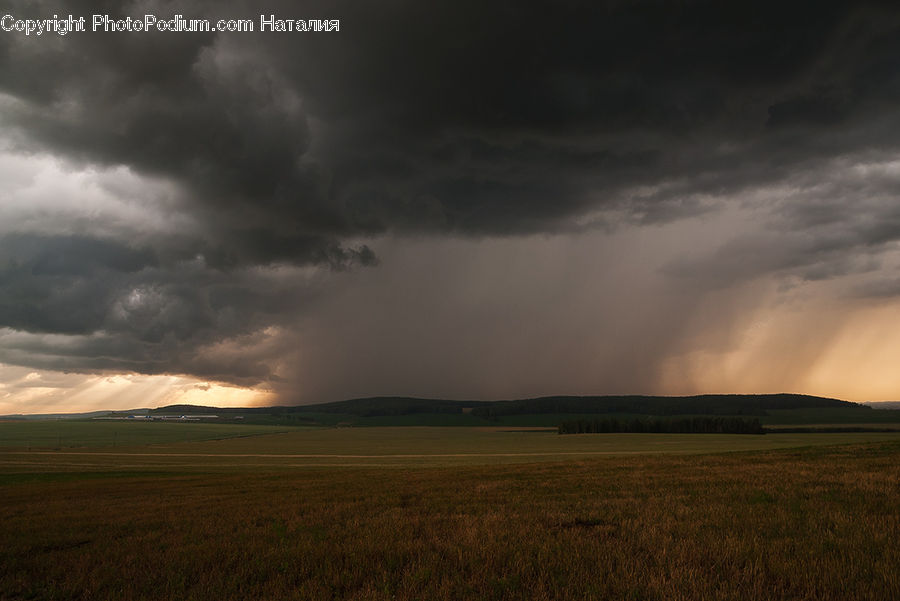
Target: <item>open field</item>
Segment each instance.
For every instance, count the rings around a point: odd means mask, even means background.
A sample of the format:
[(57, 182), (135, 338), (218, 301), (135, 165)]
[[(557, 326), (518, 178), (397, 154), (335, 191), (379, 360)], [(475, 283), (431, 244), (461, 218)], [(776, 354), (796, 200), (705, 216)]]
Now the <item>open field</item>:
[[(309, 599), (454, 599), (736, 599), (891, 600), (900, 597), (900, 433), (722, 435), (656, 434), (560, 435), (551, 432), (450, 428), (299, 429), (252, 437), (111, 446), (105, 442), (79, 448), (37, 450), (5, 443), (0, 456), (0, 599)], [(139, 424), (187, 428), (181, 434), (206, 424)]]
[(270, 426), (184, 422), (99, 421), (89, 420), (14, 421), (0, 422), (0, 449), (28, 447), (45, 448), (59, 448), (140, 445), (193, 441), (200, 441), (249, 436), (287, 431), (291, 429), (283, 426)]
[(837, 408), (816, 408), (812, 409), (769, 409), (766, 415), (759, 418), (763, 425), (807, 425), (811, 424), (832, 425), (867, 425), (878, 424), (879, 426), (895, 424), (900, 424), (900, 411), (883, 409)]
[(900, 547), (900, 445), (893, 443), (710, 455), (603, 456), (558, 462), (392, 469), (248, 469), (216, 474), (108, 472), (6, 480), (0, 511), (0, 599), (684, 599), (896, 599), (900, 594)]
[[(41, 439), (46, 445), (35, 444), (34, 436), (0, 436), (0, 472), (95, 470), (139, 469), (220, 471), (266, 468), (291, 468), (311, 466), (384, 466), (401, 467), (514, 463), (569, 460), (609, 455), (649, 454), (695, 454), (900, 440), (900, 432), (802, 433), (772, 433), (764, 435), (692, 434), (651, 434), (559, 435), (552, 431), (536, 429), (429, 427), (359, 428), (287, 428), (188, 423), (52, 422), (73, 445), (59, 448), (51, 427)], [(26, 430), (41, 424), (21, 424)], [(114, 430), (119, 443), (113, 448)]]

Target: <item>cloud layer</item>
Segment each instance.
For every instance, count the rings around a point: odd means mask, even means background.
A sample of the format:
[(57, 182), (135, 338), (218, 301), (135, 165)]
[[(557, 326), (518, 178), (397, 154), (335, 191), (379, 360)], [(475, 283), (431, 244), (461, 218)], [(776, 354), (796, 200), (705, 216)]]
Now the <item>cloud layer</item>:
[[(74, 33), (63, 37), (0, 34), (0, 318), (0, 363), (44, 369), (89, 373), (183, 374), (232, 384), (276, 388), (290, 401), (383, 393), (472, 396), (564, 392), (664, 392), (673, 386), (666, 367), (698, 340), (683, 326), (709, 298), (768, 290), (748, 311), (800, 299), (812, 289), (847, 303), (889, 302), (898, 295), (900, 88), (900, 11), (890, 2), (610, 2), (529, 7), (516, 3), (438, 2), (186, 3), (182, 2), (13, 2), (8, 12), (21, 19), (59, 14), (128, 16), (184, 14), (187, 18), (340, 18), (341, 32), (308, 34), (244, 33)], [(712, 338), (743, 320), (724, 313), (703, 326)], [(591, 314), (583, 299), (599, 300), (602, 310)], [(392, 367), (411, 360), (411, 373)]]

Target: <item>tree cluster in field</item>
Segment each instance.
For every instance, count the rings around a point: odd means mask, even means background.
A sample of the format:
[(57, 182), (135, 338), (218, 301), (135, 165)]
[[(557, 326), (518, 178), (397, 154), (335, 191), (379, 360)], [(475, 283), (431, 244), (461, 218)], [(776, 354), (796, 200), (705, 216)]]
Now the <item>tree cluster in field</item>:
[(765, 432), (757, 418), (748, 419), (739, 417), (700, 416), (696, 417), (671, 418), (621, 419), (607, 417), (591, 419), (582, 419), (566, 421), (559, 425), (558, 434), (599, 433), (708, 433), (741, 434), (761, 434)]

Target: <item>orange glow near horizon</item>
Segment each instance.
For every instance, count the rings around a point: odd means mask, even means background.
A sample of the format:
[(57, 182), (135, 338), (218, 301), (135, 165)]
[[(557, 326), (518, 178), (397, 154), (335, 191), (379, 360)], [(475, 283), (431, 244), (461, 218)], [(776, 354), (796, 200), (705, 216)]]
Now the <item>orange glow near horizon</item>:
[(855, 314), (809, 371), (804, 384), (811, 390), (821, 391), (830, 390), (835, 397), (856, 400), (888, 401), (900, 399), (900, 371), (896, 368), (900, 362), (900, 336), (893, 335), (893, 329), (886, 328), (886, 324), (895, 324), (900, 318), (900, 308), (895, 305), (874, 308)]
[(73, 413), (101, 410), (124, 410), (157, 407), (176, 404), (186, 404), (222, 407), (245, 407), (270, 405), (275, 403), (275, 395), (270, 391), (226, 385), (185, 376), (158, 375), (152, 376), (127, 374), (103, 375), (65, 374), (1, 365), (0, 370), (0, 415), (9, 414)]
[(786, 392), (806, 394), (852, 401), (895, 401), (900, 399), (900, 374), (896, 367), (900, 361), (900, 338), (884, 325), (896, 323), (900, 316), (900, 306), (892, 303), (854, 308), (850, 313), (839, 307), (819, 307), (801, 311), (790, 308), (769, 308), (746, 318), (735, 330), (732, 348), (689, 351), (669, 359), (662, 369), (661, 386), (669, 390), (668, 394), (731, 393), (760, 394)]

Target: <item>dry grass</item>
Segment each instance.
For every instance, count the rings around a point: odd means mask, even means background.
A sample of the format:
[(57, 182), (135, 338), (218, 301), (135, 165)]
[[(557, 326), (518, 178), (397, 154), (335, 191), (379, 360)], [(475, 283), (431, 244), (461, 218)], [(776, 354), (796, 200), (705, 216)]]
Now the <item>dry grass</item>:
[(0, 599), (587, 599), (900, 599), (900, 444), (883, 444), (729, 455), (609, 457), (559, 463), (395, 469), (307, 469), (184, 475), (75, 474), (13, 478), (0, 487)]
[[(112, 432), (97, 425), (73, 424), (74, 431), (93, 433), (94, 444), (58, 449), (51, 447), (30, 447), (22, 442), (26, 438), (20, 431), (0, 432), (0, 475), (12, 472), (160, 471), (169, 472), (251, 471), (274, 468), (373, 466), (400, 468), (570, 461), (608, 455), (663, 453), (668, 454), (705, 454), (729, 451), (762, 451), (780, 448), (889, 441), (900, 441), (900, 432), (836, 433), (782, 433), (759, 436), (720, 434), (593, 434), (560, 436), (554, 432), (448, 427), (325, 428), (290, 429), (274, 434), (226, 438), (229, 433), (241, 432), (237, 426), (212, 425), (219, 430), (207, 431), (206, 424), (154, 424), (120, 425), (118, 446), (111, 446)], [(150, 436), (182, 436), (182, 440), (158, 440)], [(223, 440), (197, 440), (214, 432)], [(271, 432), (273, 428), (262, 426), (261, 432)]]

